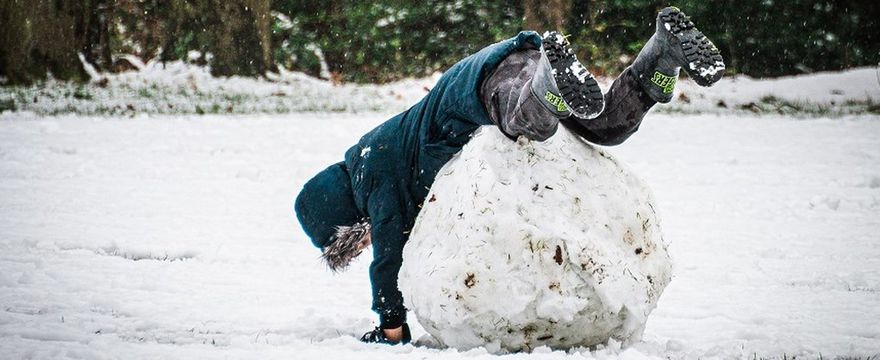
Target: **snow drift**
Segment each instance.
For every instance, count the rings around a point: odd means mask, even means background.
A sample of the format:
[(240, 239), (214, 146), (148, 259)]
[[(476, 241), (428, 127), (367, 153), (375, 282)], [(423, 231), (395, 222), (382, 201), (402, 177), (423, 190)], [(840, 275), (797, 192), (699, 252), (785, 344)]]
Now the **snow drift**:
[(408, 305), (425, 329), (442, 345), (463, 349), (485, 346), (490, 352), (527, 351), (540, 346), (561, 349), (605, 343), (610, 339), (626, 343), (640, 339), (647, 318), (671, 278), (671, 261), (662, 234), (651, 191), (639, 178), (608, 154), (563, 129), (547, 142), (511, 141), (493, 127), (484, 127), (439, 173), (404, 250), (404, 261), (400, 274), (400, 285)]

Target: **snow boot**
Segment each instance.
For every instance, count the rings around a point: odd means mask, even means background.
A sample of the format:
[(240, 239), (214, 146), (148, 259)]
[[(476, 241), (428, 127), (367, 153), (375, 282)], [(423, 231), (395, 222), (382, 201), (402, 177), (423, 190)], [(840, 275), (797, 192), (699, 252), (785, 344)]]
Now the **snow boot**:
[(397, 342), (392, 341), (386, 338), (383, 329), (377, 327), (373, 330), (364, 334), (359, 341), (366, 343), (375, 343), (391, 345), (406, 344), (410, 343), (412, 339), (411, 335), (410, 330), (407, 324), (403, 324), (402, 329), (403, 335), (401, 341)]
[(691, 79), (701, 86), (711, 86), (721, 78), (725, 69), (723, 58), (716, 46), (699, 31), (685, 14), (675, 7), (667, 7), (658, 14), (656, 21), (656, 31), (643, 48), (631, 66), (643, 88), (654, 101), (667, 104), (672, 98), (675, 85), (681, 68), (685, 69)]
[[(559, 32), (544, 32), (542, 51), (542, 57), (532, 82), (532, 88), (538, 97), (546, 100), (548, 104), (556, 108), (550, 110), (558, 113), (566, 110), (576, 117), (582, 119), (591, 119), (597, 117), (604, 109), (604, 97), (598, 83), (577, 59), (567, 40)], [(551, 80), (549, 74), (553, 75)]]

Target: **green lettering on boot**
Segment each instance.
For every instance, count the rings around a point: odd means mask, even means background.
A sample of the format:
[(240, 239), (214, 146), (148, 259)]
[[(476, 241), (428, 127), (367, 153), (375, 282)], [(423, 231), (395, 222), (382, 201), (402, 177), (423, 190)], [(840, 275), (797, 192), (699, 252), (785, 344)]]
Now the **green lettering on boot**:
[(676, 79), (674, 76), (670, 76), (663, 74), (656, 70), (654, 74), (650, 81), (655, 85), (663, 89), (663, 94), (669, 94), (673, 92), (676, 83)]
[(547, 90), (544, 97), (551, 105), (556, 106), (558, 112), (564, 112), (568, 109), (564, 101), (560, 96), (553, 93)]

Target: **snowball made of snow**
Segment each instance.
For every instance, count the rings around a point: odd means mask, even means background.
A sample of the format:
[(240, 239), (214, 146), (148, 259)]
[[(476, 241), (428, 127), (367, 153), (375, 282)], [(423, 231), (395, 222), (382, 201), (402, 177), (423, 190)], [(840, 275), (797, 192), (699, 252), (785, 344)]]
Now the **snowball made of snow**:
[(606, 152), (590, 145), (560, 126), (558, 133), (546, 142), (512, 141), (493, 127), (482, 127), (460, 153), (441, 169), (422, 209), (404, 251), (399, 283), (407, 304), (422, 325), (440, 344), (464, 350), (482, 346), (491, 352), (528, 351), (540, 346), (561, 349), (605, 343), (610, 339), (626, 344), (639, 339), (648, 316), (671, 277), (672, 264), (662, 235), (651, 192), (641, 180)]

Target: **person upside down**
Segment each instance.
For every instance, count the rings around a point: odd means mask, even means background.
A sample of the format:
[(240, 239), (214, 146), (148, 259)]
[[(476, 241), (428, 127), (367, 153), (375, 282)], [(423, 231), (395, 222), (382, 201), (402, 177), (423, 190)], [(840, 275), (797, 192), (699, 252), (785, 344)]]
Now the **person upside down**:
[(637, 131), (646, 113), (656, 104), (671, 101), (679, 70), (683, 69), (700, 86), (711, 86), (722, 77), (725, 66), (719, 51), (678, 8), (671, 7), (661, 10), (657, 17), (655, 32), (630, 66), (619, 75), (604, 96), (595, 80), (581, 64), (562, 35), (556, 32), (548, 32), (541, 36), (532, 31), (525, 31), (512, 38), (489, 46), (453, 65), (421, 101), (370, 131), (345, 153), (344, 161), (331, 165), (308, 181), (296, 198), (295, 211), (304, 231), (322, 252), (322, 258), (333, 271), (342, 270), (368, 246), (373, 245), (373, 260), (368, 271), (372, 287), (372, 309), (379, 314), (379, 326), (362, 337), (363, 342), (392, 344), (409, 343), (411, 339), (402, 295), (397, 286), (404, 244), (438, 171), (468, 142), (472, 134), (481, 126), (494, 125), (511, 140), (522, 136), (535, 141), (543, 141), (554, 135), (560, 124), (589, 142), (602, 145), (619, 145)]

